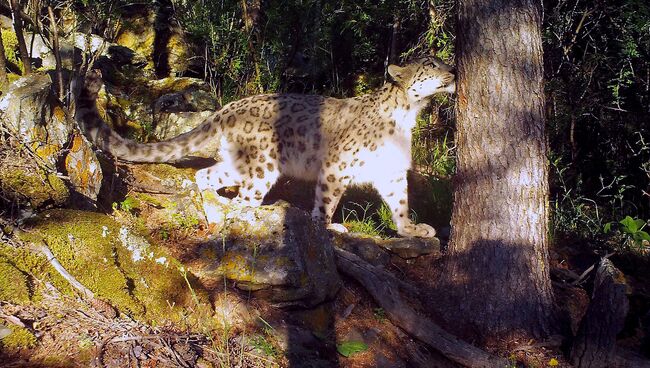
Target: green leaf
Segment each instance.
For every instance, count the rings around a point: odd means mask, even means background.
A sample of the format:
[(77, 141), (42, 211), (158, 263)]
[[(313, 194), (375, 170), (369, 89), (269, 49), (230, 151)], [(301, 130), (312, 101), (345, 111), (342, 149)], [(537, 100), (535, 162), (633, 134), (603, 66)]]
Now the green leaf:
[(636, 242), (640, 243), (645, 240), (648, 241), (650, 241), (650, 234), (644, 231), (638, 231), (633, 234), (633, 238)]
[(337, 345), (337, 350), (343, 357), (348, 357), (357, 353), (362, 352), (368, 349), (368, 347), (365, 343), (358, 341), (347, 341)]
[(606, 234), (608, 234), (610, 231), (611, 233), (612, 223), (613, 222), (609, 222), (604, 225), (603, 232)]
[(638, 219), (634, 220), (637, 229), (640, 230), (646, 225), (646, 222), (644, 220), (640, 219)]
[(639, 227), (636, 222), (640, 220), (635, 221), (632, 217), (628, 216), (626, 216), (622, 221), (621, 219), (620, 224), (623, 225), (623, 231), (630, 234), (634, 233), (639, 230)]

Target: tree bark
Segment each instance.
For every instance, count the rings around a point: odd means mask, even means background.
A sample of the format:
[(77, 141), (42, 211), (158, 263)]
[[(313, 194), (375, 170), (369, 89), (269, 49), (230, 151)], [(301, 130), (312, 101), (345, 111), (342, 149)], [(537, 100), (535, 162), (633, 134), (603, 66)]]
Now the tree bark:
[(23, 28), (21, 6), (19, 0), (10, 0), (13, 21), (14, 31), (15, 31), (20, 54), (20, 57), (24, 67), (24, 74), (26, 75), (30, 74), (32, 70), (30, 58), (28, 53), (23, 31)]
[(450, 324), (458, 328), (457, 334), (488, 344), (504, 339), (543, 337), (553, 332), (554, 302), (549, 275), (548, 254), (548, 170), (545, 130), (541, 22), (541, 2), (529, 0), (458, 0), (457, 63), (458, 76), (457, 87), (457, 172), (454, 179), (455, 189), (451, 239), (440, 290), (445, 299), (442, 313)]

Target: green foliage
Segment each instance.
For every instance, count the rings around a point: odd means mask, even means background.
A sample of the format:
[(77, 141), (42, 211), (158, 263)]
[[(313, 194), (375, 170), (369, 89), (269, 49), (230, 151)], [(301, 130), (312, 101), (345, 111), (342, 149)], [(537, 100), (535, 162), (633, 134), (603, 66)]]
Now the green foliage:
[[(551, 165), (552, 173), (556, 180), (553, 184), (555, 191), (551, 200), (552, 210), (552, 229), (557, 232), (564, 233), (573, 234), (584, 237), (592, 237), (600, 232), (602, 225), (602, 218), (598, 209), (598, 205), (595, 201), (580, 194), (576, 188), (569, 185), (566, 181), (567, 172), (571, 166), (565, 166), (560, 157), (551, 157), (550, 161)], [(579, 189), (582, 183), (578, 182), (577, 186)]]
[[(428, 45), (424, 34), (439, 34), (442, 30), (431, 33), (427, 25), (427, 3), (413, 0), (360, 1), (340, 0), (322, 2), (318, 0), (273, 0), (262, 3), (262, 16), (251, 28), (247, 27), (241, 1), (208, 2), (195, 0), (175, 0), (174, 4), (183, 27), (197, 43), (206, 45), (208, 79), (224, 103), (252, 93), (283, 91), (309, 92), (315, 91), (338, 95), (351, 95), (358, 85), (364, 91), (368, 87), (375, 87), (379, 80), (369, 79), (367, 86), (359, 85), (358, 77), (369, 73), (375, 76), (383, 76), (386, 59), (424, 51)], [(393, 25), (397, 22), (398, 26), (395, 55), (389, 55), (393, 34)]]
[(114, 202), (112, 205), (113, 210), (120, 210), (125, 212), (132, 213), (139, 209), (140, 207), (140, 201), (134, 197), (130, 196), (127, 196), (123, 201), (119, 202)]
[(271, 342), (264, 336), (257, 335), (252, 338), (251, 343), (252, 346), (263, 353), (267, 356), (275, 358), (279, 356), (279, 354), (277, 350)]
[(643, 230), (647, 224), (646, 221), (639, 219), (635, 219), (629, 216), (627, 216), (617, 223), (610, 222), (604, 225), (603, 230), (605, 234), (611, 232), (613, 226), (617, 226), (618, 230), (626, 239), (626, 243), (633, 244), (636, 248), (640, 248), (645, 245), (646, 247), (650, 241), (650, 234)]
[(373, 315), (376, 320), (380, 322), (385, 322), (387, 318), (386, 315), (386, 314), (383, 308), (374, 308), (373, 311)]
[(12, 331), (9, 335), (0, 340), (0, 346), (9, 350), (13, 350), (29, 348), (33, 348), (37, 344), (37, 340), (36, 336), (26, 328), (20, 327), (13, 325), (9, 325), (8, 328)]
[(373, 236), (384, 237), (386, 229), (396, 230), (396, 227), (392, 220), (391, 211), (384, 202), (376, 212), (371, 212), (372, 204), (368, 202), (364, 205), (354, 202), (350, 204), (357, 208), (350, 209), (345, 207), (342, 209), (343, 215), (343, 223), (350, 232), (364, 234)]
[(547, 84), (549, 140), (554, 156), (551, 187), (555, 210), (554, 217), (554, 230), (590, 237), (600, 234), (604, 223), (619, 220), (629, 213), (645, 219), (650, 217), (650, 205), (646, 194), (650, 178), (650, 148), (647, 143), (650, 99), (650, 57), (650, 2), (638, 0), (569, 3), (561, 0), (553, 0), (545, 3), (545, 60)]
[[(413, 134), (412, 143), (412, 150), (413, 160), (418, 166), (418, 170), (428, 175), (445, 178), (451, 176), (455, 170), (455, 147), (449, 137), (450, 133), (449, 128), (442, 127), (435, 123), (431, 123), (429, 119), (418, 119), (416, 127)], [(445, 132), (440, 136), (441, 130)]]
[(16, 33), (12, 31), (7, 29), (2, 29), (2, 40), (5, 52), (6, 60), (10, 67), (12, 65), (22, 73), (20, 74), (24, 73), (24, 67), (21, 59), (18, 55), (18, 43)]
[(346, 341), (336, 345), (338, 353), (345, 357), (349, 357), (355, 354), (366, 351), (368, 347), (365, 343), (358, 341)]

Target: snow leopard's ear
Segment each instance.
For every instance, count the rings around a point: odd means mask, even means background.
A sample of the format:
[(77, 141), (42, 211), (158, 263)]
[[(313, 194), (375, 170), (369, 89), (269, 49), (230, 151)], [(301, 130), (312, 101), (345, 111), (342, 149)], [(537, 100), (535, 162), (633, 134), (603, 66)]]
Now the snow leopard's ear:
[(399, 84), (403, 82), (405, 74), (405, 68), (395, 65), (392, 64), (388, 66), (388, 73), (394, 81), (398, 83)]

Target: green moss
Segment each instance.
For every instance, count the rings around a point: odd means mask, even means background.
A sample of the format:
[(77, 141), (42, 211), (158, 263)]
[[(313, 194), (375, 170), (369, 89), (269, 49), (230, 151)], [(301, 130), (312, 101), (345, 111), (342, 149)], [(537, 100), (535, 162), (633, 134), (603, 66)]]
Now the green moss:
[(37, 237), (44, 241), (64, 268), (73, 275), (84, 285), (96, 293), (98, 297), (108, 299), (119, 309), (132, 315), (139, 316), (144, 313), (144, 308), (131, 294), (131, 280), (127, 279), (119, 267), (119, 259), (116, 259), (114, 237), (102, 236), (105, 232), (104, 228), (108, 229), (109, 234), (119, 234), (119, 227), (109, 217), (96, 213), (66, 210), (48, 211), (35, 220), (32, 236)]
[(7, 167), (0, 170), (0, 189), (5, 195), (19, 202), (27, 202), (34, 208), (42, 207), (42, 205), (51, 203), (55, 205), (60, 205), (66, 202), (69, 196), (69, 191), (63, 181), (54, 174), (46, 174), (41, 171), (30, 171), (15, 167)]
[[(0, 257), (4, 258), (25, 275), (30, 275), (40, 280), (49, 280), (58, 290), (67, 295), (73, 295), (73, 291), (71, 287), (49, 263), (44, 256), (41, 256), (24, 248), (15, 248), (0, 242)], [(41, 296), (35, 289), (31, 292), (32, 301), (37, 302), (40, 300)]]
[(17, 326), (13, 325), (9, 325), (8, 328), (12, 330), (12, 333), (0, 340), (0, 344), (4, 347), (10, 349), (31, 348), (35, 346), (37, 342), (36, 337), (28, 330), (24, 328)]
[[(179, 270), (180, 264), (161, 249), (146, 242), (143, 237), (133, 233), (108, 216), (97, 213), (72, 210), (52, 210), (46, 212), (30, 223), (31, 227), (28, 237), (33, 241), (41, 240), (46, 243), (64, 268), (99, 297), (108, 301), (122, 312), (155, 325), (173, 323), (185, 328), (215, 325), (210, 321), (211, 307), (207, 293), (201, 286), (197, 279), (189, 275), (187, 282)], [(200, 302), (197, 306), (193, 295)]]
[(10, 301), (14, 303), (25, 304), (30, 302), (30, 291), (27, 276), (13, 265), (5, 258), (0, 258), (0, 300)]
[(13, 65), (23, 73), (24, 73), (24, 66), (17, 54), (18, 47), (18, 43), (17, 38), (15, 32), (11, 31), (5, 28), (2, 32), (2, 40), (5, 51), (5, 56), (8, 63)]

